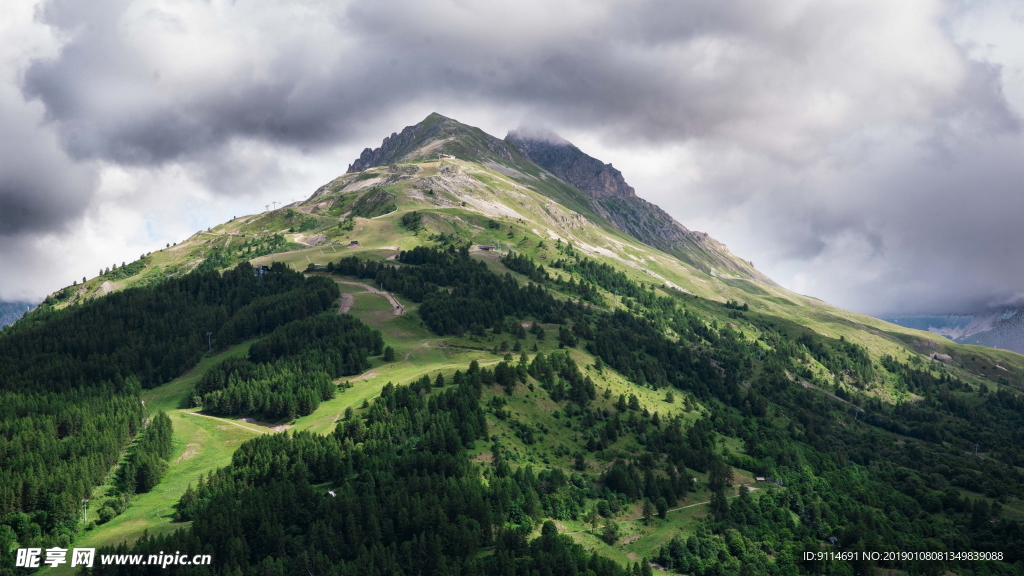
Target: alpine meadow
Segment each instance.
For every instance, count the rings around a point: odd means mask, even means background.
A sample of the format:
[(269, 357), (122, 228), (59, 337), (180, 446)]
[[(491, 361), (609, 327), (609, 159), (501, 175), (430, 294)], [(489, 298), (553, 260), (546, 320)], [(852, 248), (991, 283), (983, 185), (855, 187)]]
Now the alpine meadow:
[[(300, 202), (237, 218), (63, 288), (0, 333), (0, 575), (32, 572), (16, 565), (17, 549), (97, 548), (94, 567), (39, 566), (42, 574), (331, 575), (641, 576), (660, 572), (703, 576), (829, 574), (1024, 575), (1024, 355), (966, 344), (844, 310), (783, 288), (707, 234), (690, 230), (633, 191), (619, 171), (558, 137), (513, 130), (504, 140), (435, 113), (365, 151), (340, 175)], [(98, 559), (178, 553), (211, 557), (210, 565), (102, 563)]]

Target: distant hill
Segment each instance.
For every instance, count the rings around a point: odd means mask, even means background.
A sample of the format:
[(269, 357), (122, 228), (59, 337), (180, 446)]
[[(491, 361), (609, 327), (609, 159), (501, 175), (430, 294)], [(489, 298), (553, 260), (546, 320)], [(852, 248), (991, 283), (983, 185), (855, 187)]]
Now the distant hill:
[(990, 328), (967, 335), (958, 341), (967, 344), (973, 344), (1009, 350), (1024, 354), (1024, 316), (1019, 309), (1010, 309), (994, 315), (995, 319)]
[(974, 322), (975, 314), (894, 314), (892, 315), (882, 315), (878, 317), (888, 322), (909, 328), (929, 331), (946, 337), (952, 340), (956, 340), (964, 335), (968, 327)]
[(27, 312), (35, 308), (36, 304), (25, 301), (0, 301), (0, 328), (13, 323), (19, 319)]
[(1024, 353), (1024, 315), (1018, 307), (1009, 309), (969, 314), (927, 315), (900, 315), (882, 316), (881, 319), (905, 327), (929, 331), (959, 343), (978, 345)]

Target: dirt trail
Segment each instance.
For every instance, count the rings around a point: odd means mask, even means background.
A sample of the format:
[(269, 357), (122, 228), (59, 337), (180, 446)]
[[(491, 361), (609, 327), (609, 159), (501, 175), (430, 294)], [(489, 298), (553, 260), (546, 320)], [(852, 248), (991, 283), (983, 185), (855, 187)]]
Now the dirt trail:
[(805, 380), (801, 379), (799, 382), (804, 388), (813, 389), (823, 393), (840, 402), (842, 402), (853, 407), (862, 412), (863, 412), (863, 409), (842, 398), (839, 397), (832, 393), (822, 389), (819, 387), (810, 383)]
[[(413, 349), (406, 353), (404, 357), (404, 361), (408, 361), (412, 353), (415, 349), (416, 348)], [(424, 347), (429, 348), (430, 346), (429, 340), (420, 345), (415, 348), (421, 347)]]
[(354, 296), (350, 293), (343, 293), (339, 310), (339, 314), (345, 314), (350, 310), (354, 303)]
[[(710, 501), (703, 501), (667, 510), (666, 513), (704, 505), (710, 504)], [(636, 517), (614, 522), (616, 524), (620, 524), (642, 520), (642, 517)], [(573, 534), (589, 531), (585, 529), (569, 532), (564, 532), (567, 534)], [(759, 489), (759, 488), (746, 485), (750, 493)], [(729, 499), (737, 498), (739, 495), (734, 495), (726, 497)]]
[(209, 418), (220, 421), (254, 432), (261, 434), (265, 433), (267, 431), (253, 428), (246, 426), (235, 421), (229, 420), (208, 415), (197, 412), (193, 412), (183, 411), (182, 414), (204, 417)]
[[(370, 285), (364, 283), (340, 280), (334, 280), (336, 283), (362, 287), (367, 292), (380, 295), (387, 299), (392, 306), (394, 315), (400, 315), (404, 314), (404, 306), (398, 302), (396, 298), (389, 293), (378, 289)], [(344, 308), (344, 295), (342, 305)], [(347, 309), (342, 311), (342, 313), (347, 312)]]

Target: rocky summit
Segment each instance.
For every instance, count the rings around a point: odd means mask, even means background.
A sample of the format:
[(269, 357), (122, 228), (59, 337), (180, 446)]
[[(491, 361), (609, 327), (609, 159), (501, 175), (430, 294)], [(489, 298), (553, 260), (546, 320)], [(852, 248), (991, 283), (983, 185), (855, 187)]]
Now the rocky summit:
[(447, 156), (513, 170), (518, 174), (537, 175), (542, 171), (559, 179), (581, 194), (579, 199), (602, 220), (646, 244), (670, 254), (707, 274), (722, 272), (769, 283), (774, 283), (747, 262), (731, 254), (725, 245), (704, 233), (689, 230), (660, 208), (638, 196), (619, 170), (583, 152), (571, 143), (553, 133), (544, 131), (512, 130), (503, 141), (452, 119), (433, 113), (419, 123), (387, 137), (377, 149), (366, 148), (348, 168), (349, 173), (400, 162), (412, 162)]

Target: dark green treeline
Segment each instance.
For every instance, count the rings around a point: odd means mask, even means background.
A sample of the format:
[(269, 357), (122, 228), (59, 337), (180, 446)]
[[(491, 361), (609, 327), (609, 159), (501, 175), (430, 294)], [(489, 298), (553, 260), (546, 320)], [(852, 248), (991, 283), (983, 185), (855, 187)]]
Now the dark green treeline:
[[(61, 310), (41, 309), (0, 333), (0, 565), (11, 563), (8, 547), (16, 542), (23, 547), (67, 546), (80, 523), (82, 499), (89, 497), (93, 486), (103, 483), (130, 440), (141, 431), (146, 412), (139, 399), (140, 391), (169, 381), (193, 367), (210, 348), (221, 349), (331, 308), (339, 293), (335, 284), (326, 278), (307, 278), (280, 265), (258, 278), (247, 263), (225, 272), (199, 272), (143, 288), (130, 289)], [(145, 491), (159, 478), (161, 459), (166, 458), (166, 435), (163, 431), (153, 445), (160, 449), (137, 449), (130, 454), (120, 481), (125, 492)], [(155, 433), (163, 429), (159, 415), (148, 428)], [(150, 446), (148, 434), (138, 445)]]
[(227, 360), (210, 369), (196, 385), (192, 402), (211, 414), (224, 415), (253, 415), (273, 420), (290, 419), (312, 413), (321, 401), (333, 398), (337, 387), (333, 381), (339, 377), (358, 374), (370, 367), (368, 356), (382, 354), (384, 343), (379, 331), (371, 329), (355, 318), (332, 311), (292, 323), (277, 330), (266, 338), (252, 345), (247, 358)]
[[(179, 506), (179, 518), (193, 521), (191, 528), (168, 536), (142, 539), (131, 550), (144, 555), (170, 549), (212, 554), (214, 567), (176, 567), (176, 574), (286, 574), (359, 575), (432, 574), (501, 574), (628, 575), (619, 565), (584, 550), (546, 524), (541, 537), (527, 543), (526, 530), (505, 525), (513, 514), (523, 515), (522, 507), (528, 499), (523, 488), (537, 501), (534, 477), (501, 478), (492, 469), (492, 484), (485, 484), (466, 454), (466, 447), (486, 435), (486, 423), (479, 398), (484, 381), (494, 381), (493, 373), (474, 366), (454, 385), (434, 392), (430, 386), (386, 387), (364, 416), (349, 414), (331, 435), (321, 436), (304, 432), (260, 437), (244, 444), (233, 457), (231, 466), (207, 477), (184, 495)], [(107, 567), (94, 569), (95, 574), (167, 574), (156, 567)], [(542, 511), (536, 507), (531, 513), (539, 519)]]

